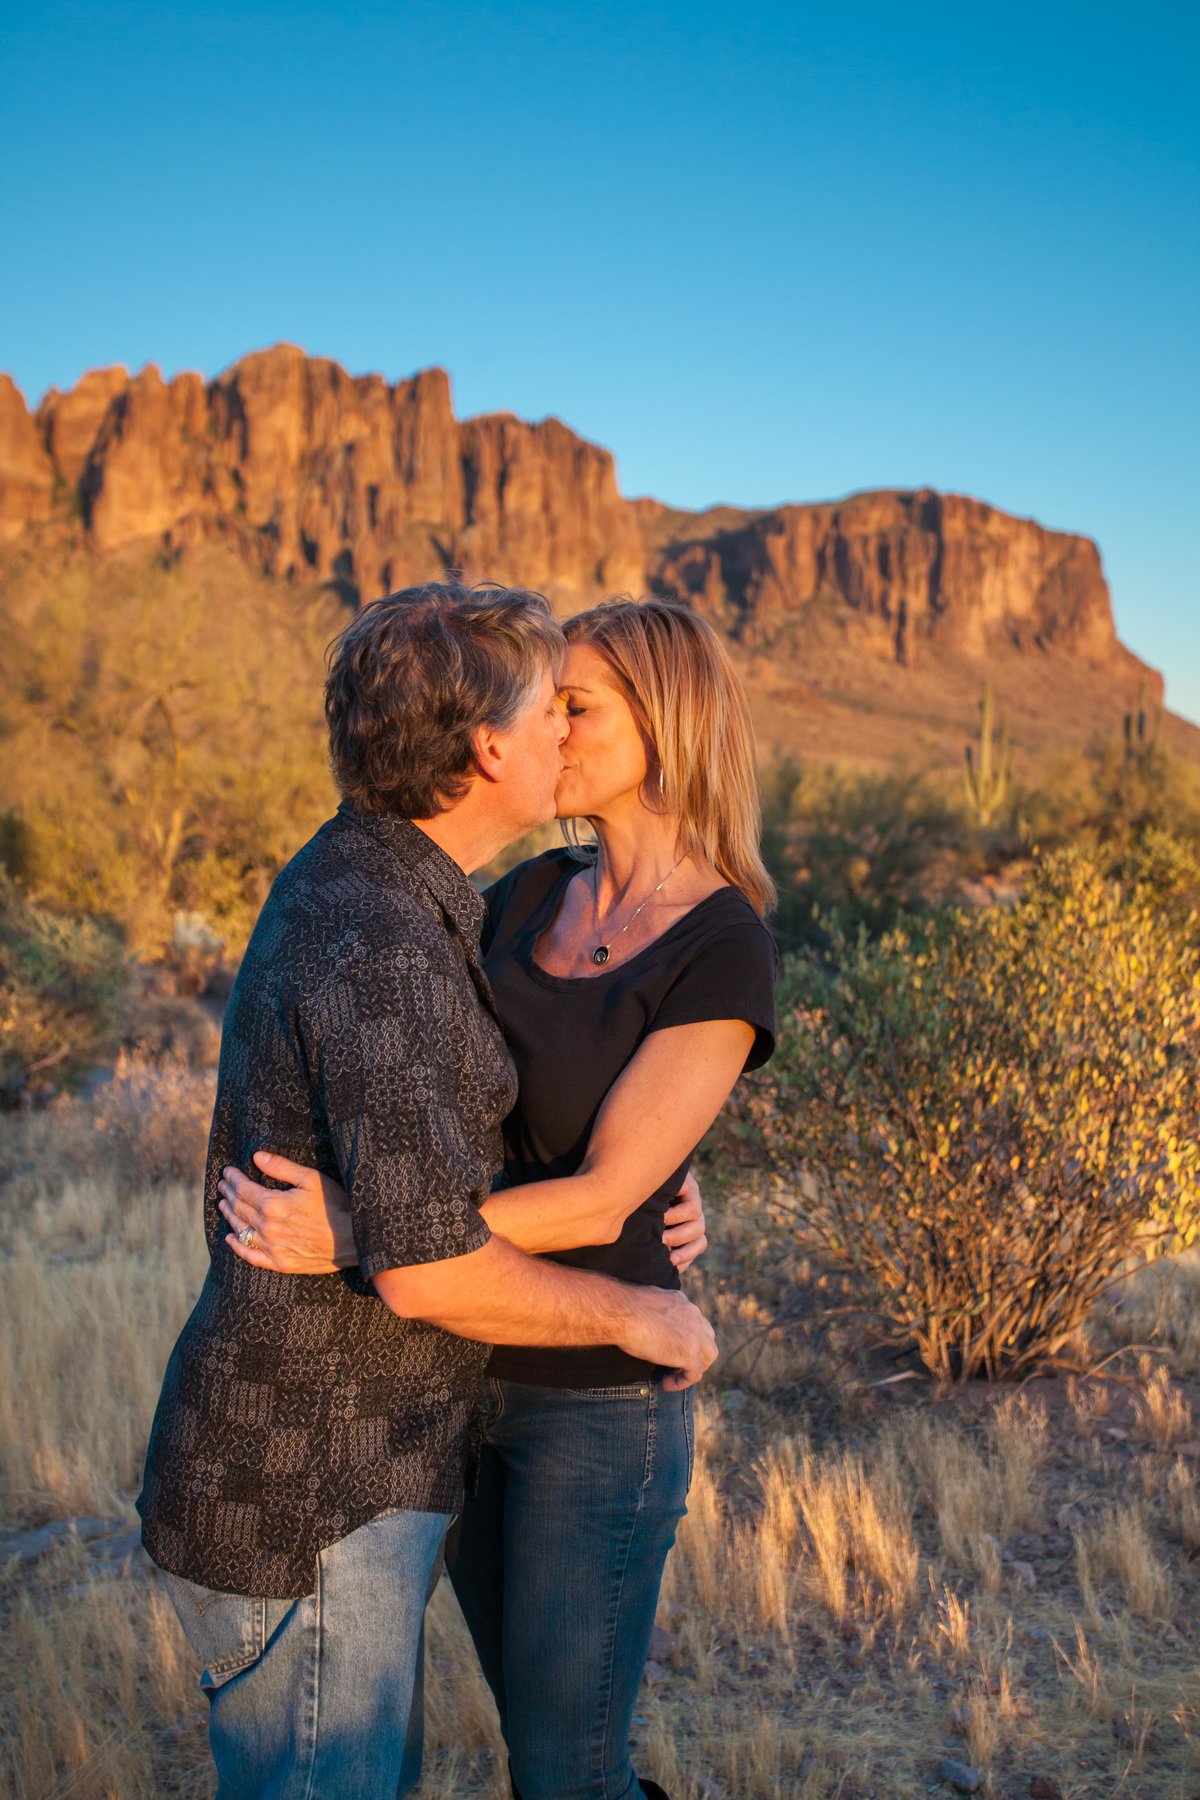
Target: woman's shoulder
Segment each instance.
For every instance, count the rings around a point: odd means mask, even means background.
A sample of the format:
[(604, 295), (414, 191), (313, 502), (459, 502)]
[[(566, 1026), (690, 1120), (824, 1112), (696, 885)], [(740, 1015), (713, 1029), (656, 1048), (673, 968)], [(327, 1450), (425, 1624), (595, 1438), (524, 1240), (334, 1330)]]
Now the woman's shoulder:
[(729, 883), (713, 890), (711, 894), (685, 917), (683, 924), (691, 924), (696, 950), (727, 943), (732, 947), (754, 952), (774, 963), (778, 955), (774, 939), (765, 920), (741, 889)]

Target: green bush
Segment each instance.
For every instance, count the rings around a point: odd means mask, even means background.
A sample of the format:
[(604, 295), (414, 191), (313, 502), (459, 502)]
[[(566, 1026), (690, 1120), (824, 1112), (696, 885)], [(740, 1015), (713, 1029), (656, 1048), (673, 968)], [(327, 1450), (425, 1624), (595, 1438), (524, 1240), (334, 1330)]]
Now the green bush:
[(874, 937), (904, 916), (937, 905), (962, 874), (980, 867), (980, 847), (967, 826), (960, 796), (926, 774), (903, 770), (882, 773), (834, 768), (804, 769), (786, 758), (765, 774), (763, 784), (763, 854), (779, 888), (779, 907), (770, 924), (783, 951), (829, 946), (832, 932), (853, 936), (861, 927)]
[(322, 712), (323, 650), (348, 615), (327, 594), (295, 590), (257, 578), (234, 558), (208, 551), (185, 566), (166, 568), (154, 557), (83, 563), (53, 572), (22, 566), (5, 570), (0, 593), (0, 785), (7, 809), (0, 823), (0, 858), (29, 894), (63, 911), (111, 917), (139, 952), (153, 958), (169, 943), (175, 912), (201, 913), (233, 948), (243, 943), (276, 872), (335, 807)]
[(128, 965), (118, 937), (94, 920), (65, 918), (24, 898), (6, 874), (0, 874), (0, 1104), (11, 1104), (50, 1085), (61, 1083), (117, 1046), (117, 1014), (128, 985)]
[[(927, 1369), (945, 1379), (1023, 1375), (1063, 1351), (1130, 1255), (1149, 1218), (1185, 1237), (1200, 1225), (1200, 935), (1196, 913), (1163, 905), (1144, 868), (1118, 880), (1093, 856), (1070, 850), (1040, 860), (1019, 904), (901, 924), (876, 941), (837, 934), (829, 960), (807, 955), (788, 960), (781, 997), (782, 1033), (764, 1110), (767, 1150), (807, 1229), (856, 1273), (894, 1341), (914, 1343)], [(1155, 870), (1195, 871), (1187, 849), (1157, 841), (1144, 852)]]

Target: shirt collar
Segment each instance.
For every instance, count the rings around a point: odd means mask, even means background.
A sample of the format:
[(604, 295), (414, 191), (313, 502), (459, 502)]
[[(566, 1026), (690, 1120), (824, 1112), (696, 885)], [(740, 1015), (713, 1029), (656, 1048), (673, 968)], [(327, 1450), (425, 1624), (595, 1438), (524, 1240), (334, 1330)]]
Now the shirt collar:
[(403, 867), (422, 882), (457, 928), (475, 944), (478, 940), (486, 910), (483, 899), (460, 866), (411, 820), (387, 813), (366, 813), (343, 801), (338, 808), (338, 816), (351, 825), (367, 832), (388, 849)]

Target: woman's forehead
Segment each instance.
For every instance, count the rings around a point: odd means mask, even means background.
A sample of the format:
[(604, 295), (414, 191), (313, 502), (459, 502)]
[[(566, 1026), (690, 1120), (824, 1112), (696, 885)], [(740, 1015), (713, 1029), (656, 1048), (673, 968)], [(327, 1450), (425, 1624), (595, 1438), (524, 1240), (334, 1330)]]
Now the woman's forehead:
[(562, 687), (612, 687), (611, 675), (605, 658), (591, 646), (586, 644), (570, 644), (567, 649), (561, 672), (561, 683)]

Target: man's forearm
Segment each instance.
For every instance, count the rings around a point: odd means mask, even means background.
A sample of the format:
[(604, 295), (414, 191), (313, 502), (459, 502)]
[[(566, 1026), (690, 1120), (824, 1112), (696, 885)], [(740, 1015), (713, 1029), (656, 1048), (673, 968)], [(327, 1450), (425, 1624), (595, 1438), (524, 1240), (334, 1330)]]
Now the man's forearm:
[(528, 1256), (501, 1237), (493, 1236), (480, 1250), (450, 1260), (386, 1271), (374, 1278), (375, 1289), (391, 1310), (401, 1316), (422, 1319), (463, 1337), (487, 1343), (556, 1346), (588, 1346), (621, 1343), (630, 1326), (634, 1290), (608, 1277), (571, 1269)]

